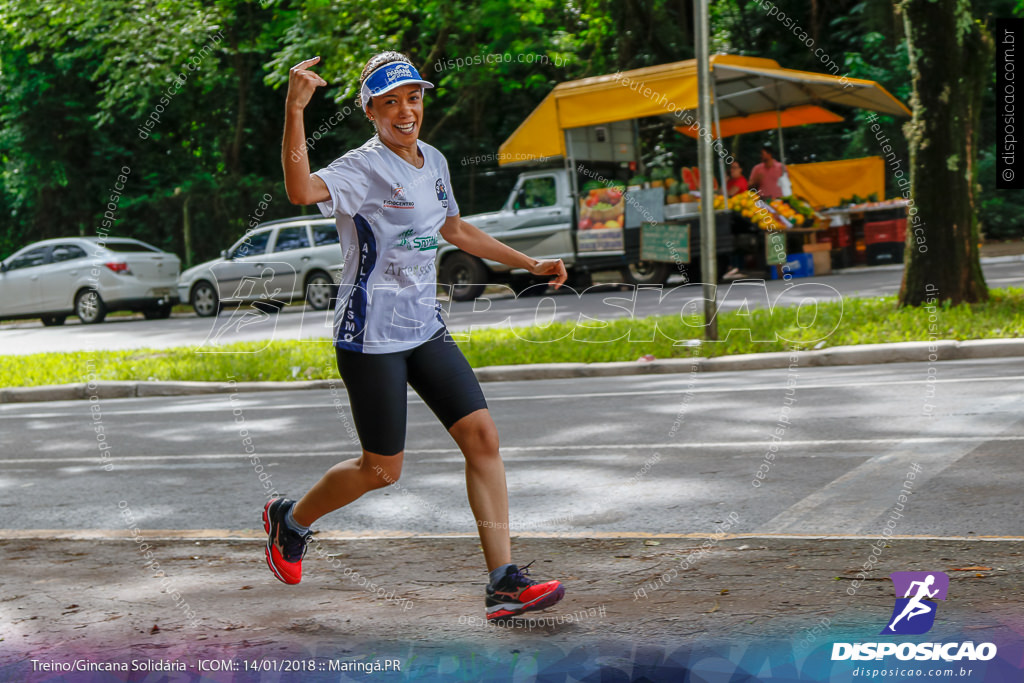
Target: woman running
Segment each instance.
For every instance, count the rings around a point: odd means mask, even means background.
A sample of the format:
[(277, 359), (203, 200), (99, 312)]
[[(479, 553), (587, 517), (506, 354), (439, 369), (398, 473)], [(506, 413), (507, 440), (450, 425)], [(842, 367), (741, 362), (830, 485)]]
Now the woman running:
[(460, 218), (445, 157), (435, 148), (418, 140), (423, 116), (423, 90), (434, 86), (423, 79), (406, 55), (387, 51), (369, 59), (361, 74), (360, 104), (377, 133), (359, 148), (350, 151), (325, 168), (311, 174), (304, 141), (303, 111), (317, 88), (327, 83), (310, 69), (320, 57), (301, 62), (290, 70), (282, 155), (287, 195), (292, 204), (317, 204), (324, 216), (335, 216), (345, 262), (334, 318), (334, 339), (338, 368), (348, 394), (363, 455), (334, 465), (300, 500), (274, 499), (265, 506), (263, 519), (268, 538), (265, 557), (276, 578), (288, 584), (298, 584), (311, 525), (319, 518), (399, 479), (404, 456), (408, 383), (449, 431), (465, 457), (468, 499), (476, 521), (490, 580), (485, 590), (487, 619), (498, 619), (552, 606), (565, 595), (559, 581), (536, 582), (511, 561), (506, 482), (497, 431), (474, 373), (446, 329), (436, 299), (435, 253), (439, 236), (464, 251), (542, 276), (550, 275), (557, 289), (568, 277), (562, 260), (537, 261), (507, 246)]

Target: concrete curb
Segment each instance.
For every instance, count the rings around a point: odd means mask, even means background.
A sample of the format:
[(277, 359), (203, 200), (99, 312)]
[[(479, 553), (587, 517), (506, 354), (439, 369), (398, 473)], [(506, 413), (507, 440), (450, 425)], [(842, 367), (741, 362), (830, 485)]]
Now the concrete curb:
[[(702, 357), (663, 359), (645, 362), (571, 363), (495, 366), (475, 369), (479, 381), (520, 381), (524, 380), (727, 371), (747, 371), (786, 368), (790, 365), (790, 352), (772, 352), (711, 358)], [(285, 382), (156, 382), (106, 381), (34, 387), (0, 389), (0, 403), (17, 403), (71, 400), (198, 395), (223, 393), (336, 388), (342, 386), (340, 379)], [(805, 367), (838, 366), (888, 363), (1024, 357), (1024, 339), (1011, 338), (959, 341), (949, 340), (846, 346), (798, 352), (800, 366)]]
[(0, 403), (17, 403), (85, 399), (93, 400), (115, 398), (158, 397), (244, 392), (274, 391), (308, 389), (330, 389), (332, 385), (336, 387), (341, 386), (340, 380), (249, 382), (211, 382), (189, 381), (160, 382), (120, 381), (98, 381), (91, 384), (81, 383), (32, 387), (0, 389)]
[(981, 265), (990, 264), (1024, 261), (1024, 254), (1012, 254), (1010, 255), (988, 257), (984, 257), (980, 259)]
[[(831, 270), (835, 274), (845, 274), (869, 272), (892, 271), (903, 270), (905, 263), (871, 266), (863, 265)], [(1007, 263), (1024, 261), (1024, 254), (1012, 254), (1001, 256), (987, 257), (979, 258), (981, 265)]]
[[(567, 363), (540, 365), (494, 366), (477, 369), (476, 374), (481, 381), (503, 381), (604, 376), (679, 373), (685, 372), (746, 371), (785, 368), (790, 365), (790, 354), (786, 352), (761, 353), (712, 358), (668, 359), (647, 362), (585, 363)], [(801, 367), (850, 365), (1013, 357), (1024, 356), (1024, 339), (992, 339), (959, 342), (951, 340), (848, 346), (798, 352)]]

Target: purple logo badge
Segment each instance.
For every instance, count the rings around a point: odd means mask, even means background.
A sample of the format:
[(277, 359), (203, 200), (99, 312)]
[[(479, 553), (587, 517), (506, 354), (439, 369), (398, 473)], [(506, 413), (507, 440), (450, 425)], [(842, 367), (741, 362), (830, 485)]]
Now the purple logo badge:
[(886, 627), (880, 635), (917, 635), (927, 633), (933, 626), (938, 605), (933, 600), (946, 600), (950, 578), (944, 572), (893, 572), (890, 576), (893, 582), (897, 596), (892, 614)]

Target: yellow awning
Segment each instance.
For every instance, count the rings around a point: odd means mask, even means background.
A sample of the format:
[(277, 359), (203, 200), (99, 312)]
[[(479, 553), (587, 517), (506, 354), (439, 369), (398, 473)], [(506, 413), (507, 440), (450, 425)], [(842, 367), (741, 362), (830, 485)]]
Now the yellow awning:
[[(696, 119), (697, 97), (697, 78), (696, 59), (559, 83), (499, 148), (499, 164), (504, 165), (564, 156), (564, 130), (643, 117), (674, 115), (680, 124), (688, 124)], [(876, 82), (781, 68), (775, 60), (731, 55), (713, 55), (710, 59), (721, 119), (829, 102), (862, 108), (908, 118), (910, 111)]]
[(786, 164), (794, 194), (808, 200), (813, 206), (837, 207), (841, 199), (855, 194), (865, 197), (875, 193), (881, 201), (885, 194), (885, 170), (883, 157), (874, 156), (847, 160), (801, 164)]
[(556, 108), (556, 98), (552, 92), (541, 103), (520, 125), (509, 139), (499, 147), (499, 165), (537, 161), (552, 157), (565, 157), (564, 137), (560, 131)]

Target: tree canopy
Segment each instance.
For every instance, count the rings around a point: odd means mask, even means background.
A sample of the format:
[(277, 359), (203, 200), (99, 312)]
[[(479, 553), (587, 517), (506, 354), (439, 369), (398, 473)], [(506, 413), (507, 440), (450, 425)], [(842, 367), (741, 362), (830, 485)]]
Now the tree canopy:
[[(307, 57), (321, 55), (317, 70), (328, 83), (306, 111), (306, 130), (321, 133), (310, 152), (312, 166), (324, 165), (367, 139), (373, 132), (355, 102), (361, 66), (376, 52), (391, 49), (407, 52), (436, 90), (429, 92), (422, 138), (448, 155), (455, 191), (466, 214), (495, 208), (510, 186), (510, 172), (491, 164), (459, 164), (464, 157), (491, 154), (558, 82), (693, 57), (692, 2), (680, 0), (488, 0), (469, 2), (462, 0), (262, 0), (95, 0), (51, 0), (39, 4), (0, 0), (0, 257), (38, 238), (94, 232), (111, 200), (111, 188), (124, 166), (130, 169), (128, 185), (118, 199), (116, 234), (137, 237), (185, 256), (182, 228), (188, 211), (194, 260), (210, 258), (242, 234), (264, 193), (273, 197), (267, 219), (310, 211), (287, 204), (281, 179), (280, 146), (287, 68)], [(802, 2), (781, 0), (774, 5), (799, 23), (848, 75), (876, 80), (904, 102), (910, 101), (911, 81), (902, 19), (891, 2)], [(773, 58), (785, 67), (821, 71), (819, 58), (757, 0), (724, 0), (712, 4), (713, 51)], [(878, 153), (864, 112), (843, 109), (844, 122), (786, 131), (787, 160), (827, 160)], [(992, 236), (1022, 235), (1023, 192), (994, 192), (994, 100), (989, 87), (984, 95), (978, 167), (982, 229)], [(696, 164), (696, 145), (668, 129), (647, 135), (644, 153)], [(975, 1), (974, 15), (985, 21), (1021, 13), (1011, 0)], [(900, 122), (879, 117), (905, 157), (907, 149)], [(749, 140), (731, 140), (749, 170), (758, 147)]]

